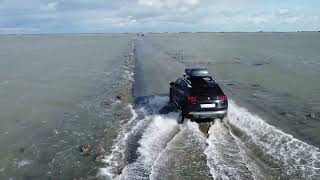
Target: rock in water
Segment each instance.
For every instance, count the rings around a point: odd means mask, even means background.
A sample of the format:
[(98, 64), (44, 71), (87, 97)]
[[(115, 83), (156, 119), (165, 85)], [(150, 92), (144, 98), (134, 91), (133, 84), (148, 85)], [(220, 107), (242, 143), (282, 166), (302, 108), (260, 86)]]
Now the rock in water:
[(91, 155), (92, 147), (91, 145), (87, 144), (80, 146), (80, 149), (81, 155), (86, 156), (90, 156)]
[(25, 151), (25, 148), (21, 147), (20, 149), (19, 147), (19, 152), (22, 153)]
[(117, 100), (121, 100), (123, 98), (119, 95), (117, 95), (116, 98)]
[(312, 119), (316, 119), (316, 114), (314, 113), (310, 113), (312, 114), (308, 114), (307, 117)]

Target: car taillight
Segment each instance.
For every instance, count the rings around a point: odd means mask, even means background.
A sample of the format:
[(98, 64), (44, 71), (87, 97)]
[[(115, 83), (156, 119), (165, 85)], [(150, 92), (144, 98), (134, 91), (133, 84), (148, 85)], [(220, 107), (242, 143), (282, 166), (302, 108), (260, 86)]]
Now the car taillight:
[(190, 103), (195, 102), (197, 101), (197, 97), (195, 96), (187, 96), (187, 97), (188, 102), (192, 102)]
[(221, 95), (223, 96), (218, 96), (218, 99), (221, 100), (227, 100), (228, 99), (226, 95)]

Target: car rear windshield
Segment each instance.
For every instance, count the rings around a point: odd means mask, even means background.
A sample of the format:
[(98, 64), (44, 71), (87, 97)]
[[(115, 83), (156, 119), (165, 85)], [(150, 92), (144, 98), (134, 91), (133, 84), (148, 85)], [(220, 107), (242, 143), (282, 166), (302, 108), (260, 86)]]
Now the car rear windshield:
[(223, 95), (223, 93), (221, 89), (217, 83), (215, 82), (210, 78), (189, 78), (190, 83), (191, 81), (192, 87), (192, 94), (199, 95), (212, 95), (214, 96)]
[(202, 88), (192, 88), (192, 94), (197, 95), (205, 95), (216, 96), (223, 95), (223, 93), (220, 87), (218, 86), (214, 87)]

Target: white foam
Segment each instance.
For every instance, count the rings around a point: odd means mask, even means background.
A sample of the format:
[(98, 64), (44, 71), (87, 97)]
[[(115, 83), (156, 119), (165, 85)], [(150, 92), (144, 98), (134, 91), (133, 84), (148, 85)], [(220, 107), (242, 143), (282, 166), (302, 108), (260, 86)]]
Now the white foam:
[[(100, 168), (97, 176), (103, 176), (108, 178), (115, 179), (119, 178), (118, 174), (117, 176), (118, 171), (124, 160), (126, 150), (127, 150), (128, 139), (134, 136), (138, 133), (143, 132), (148, 125), (152, 122), (157, 122), (155, 127), (162, 125), (162, 124), (158, 122), (167, 123), (171, 123), (176, 122), (175, 117), (178, 114), (173, 114), (167, 115), (165, 119), (161, 116), (148, 115), (141, 119), (138, 118), (137, 112), (144, 114), (144, 115), (149, 114), (143, 107), (135, 111), (130, 104), (129, 106), (132, 116), (132, 118), (126, 124), (122, 126), (117, 137), (114, 141), (112, 148), (111, 153), (105, 157), (102, 161), (106, 164), (106, 168)], [(150, 106), (149, 111), (151, 110), (151, 114), (158, 114), (159, 110), (165, 106), (168, 101), (167, 97), (155, 96), (146, 100), (147, 102), (146, 106)], [(170, 119), (169, 122), (165, 120)], [(153, 127), (152, 125), (149, 129)], [(145, 142), (141, 143), (144, 144)]]
[(98, 173), (97, 176), (103, 176), (111, 178), (115, 178), (117, 175), (113, 172), (115, 172), (119, 165), (118, 162), (122, 162), (126, 148), (127, 139), (130, 135), (134, 133), (143, 126), (143, 121), (141, 121), (134, 126), (130, 131), (129, 128), (138, 115), (137, 114), (132, 107), (132, 105), (129, 105), (129, 108), (132, 115), (131, 119), (123, 126), (116, 139), (114, 140), (115, 144), (113, 144), (112, 148), (111, 153), (102, 160), (102, 162), (106, 163), (107, 167), (103, 168), (100, 168)]
[(150, 125), (145, 132), (141, 139), (140, 143), (141, 145), (138, 150), (143, 160), (144, 164), (151, 167), (153, 165), (154, 161), (159, 154), (159, 153), (167, 143), (168, 140), (170, 140), (177, 129), (177, 125), (176, 118), (175, 116), (171, 117), (155, 116), (152, 123)]
[(300, 177), (305, 179), (320, 178), (320, 153), (319, 149), (295, 138), (291, 135), (287, 134), (276, 128), (268, 124), (258, 116), (251, 113), (246, 109), (238, 106), (234, 101), (230, 100), (229, 103), (229, 111), (228, 122), (233, 126), (241, 130), (250, 138), (249, 141), (260, 148), (262, 152), (271, 157), (280, 165), (286, 176), (293, 177)]
[(186, 121), (186, 130), (190, 131), (191, 133), (192, 131), (193, 136), (196, 139), (201, 142), (202, 147), (200, 148), (204, 148), (208, 145), (204, 142), (206, 142), (206, 136), (201, 131), (199, 127), (199, 124), (194, 122)]
[(125, 167), (121, 175), (120, 179), (134, 179), (147, 178), (151, 170), (154, 163), (161, 152), (178, 132), (179, 130), (176, 120), (179, 114), (175, 113), (170, 114), (161, 116), (157, 115), (151, 117), (151, 121), (152, 121), (143, 134), (139, 142), (140, 146), (138, 149), (139, 156), (135, 162)]
[(146, 102), (147, 100), (145, 107), (143, 107), (148, 109), (146, 110), (150, 112), (149, 113), (145, 112), (147, 114), (159, 114), (159, 112), (169, 101), (169, 97), (165, 96), (154, 96), (152, 97), (147, 99)]
[[(164, 169), (172, 171), (171, 167), (167, 167), (171, 165), (167, 164), (173, 159), (175, 159), (177, 154), (170, 154), (172, 150), (175, 146), (175, 143), (180, 142), (181, 138), (184, 139), (188, 138), (188, 142), (193, 143), (195, 143), (192, 141), (197, 141), (197, 145), (198, 144), (202, 145), (203, 150), (206, 145), (206, 141), (205, 140), (206, 138), (200, 130), (198, 124), (193, 122), (187, 121), (186, 120), (184, 124), (180, 126), (180, 130), (179, 133), (174, 136), (174, 137), (167, 145), (159, 154), (157, 158), (154, 162), (150, 172), (149, 179), (153, 180), (158, 179), (167, 179), (169, 175), (164, 173), (163, 167)], [(192, 136), (191, 137), (185, 134), (189, 132)], [(175, 152), (178, 153), (182, 153), (180, 152)]]
[(124, 73), (125, 71), (124, 78), (132, 82), (134, 81), (134, 73), (130, 71), (126, 70), (125, 69)]
[(124, 73), (124, 78), (130, 81), (131, 82), (135, 81), (134, 80), (134, 71), (133, 73), (134, 65), (134, 51), (135, 45), (134, 41), (132, 41), (130, 47), (129, 51), (130, 51), (128, 58), (126, 60), (124, 67), (125, 71), (124, 69), (125, 75)]
[[(254, 179), (262, 180), (266, 180), (271, 178), (269, 174), (263, 171), (259, 165), (257, 165), (257, 163), (256, 159), (252, 159), (255, 157), (251, 157), (246, 150), (248, 150), (248, 148), (246, 148), (244, 143), (236, 136), (230, 132), (230, 135), (233, 137), (239, 148), (240, 152), (239, 154), (240, 154), (245, 163), (248, 168), (252, 173)], [(260, 160), (259, 163), (261, 164)]]
[(241, 156), (238, 146), (234, 140), (230, 135), (228, 129), (226, 129), (220, 121), (216, 121), (209, 130), (209, 137), (207, 140), (208, 146), (205, 151), (207, 158), (207, 162), (209, 169), (210, 167), (210, 172), (214, 179), (252, 179), (252, 175)]
[(154, 109), (159, 111), (162, 107), (166, 105), (166, 104), (169, 100), (169, 97), (165, 96), (155, 96), (153, 97), (148, 99), (148, 105), (152, 106), (153, 108), (154, 106)]
[(16, 162), (17, 167), (20, 168), (25, 166), (31, 164), (31, 161), (29, 160), (23, 160)]
[(182, 132), (181, 130), (167, 145), (159, 154), (157, 158), (154, 162), (151, 168), (150, 175), (149, 174), (149, 179), (152, 180), (157, 179), (159, 176), (159, 172), (158, 174), (159, 168), (160, 167), (165, 165), (162, 164), (165, 164), (167, 160), (167, 152), (176, 140), (180, 135)]

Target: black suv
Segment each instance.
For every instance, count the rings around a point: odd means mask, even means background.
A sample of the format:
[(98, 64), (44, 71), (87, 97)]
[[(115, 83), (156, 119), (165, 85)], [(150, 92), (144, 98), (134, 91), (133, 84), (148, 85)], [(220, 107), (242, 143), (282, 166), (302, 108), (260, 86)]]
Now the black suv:
[(185, 69), (186, 75), (178, 79), (174, 82), (170, 82), (170, 102), (174, 103), (179, 110), (181, 110), (181, 118), (179, 118), (178, 123), (183, 123), (184, 118), (190, 118), (192, 121), (203, 122), (211, 121), (217, 118), (222, 119), (227, 116), (228, 103), (227, 96), (223, 92), (220, 87), (208, 74), (208, 70), (204, 68), (195, 68), (193, 69)]

